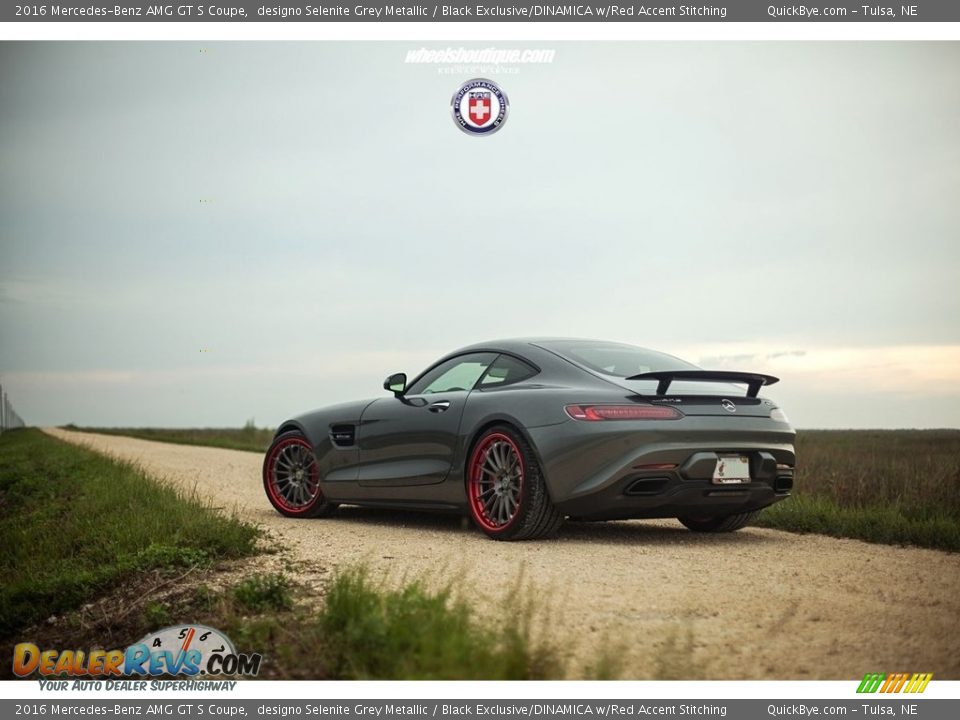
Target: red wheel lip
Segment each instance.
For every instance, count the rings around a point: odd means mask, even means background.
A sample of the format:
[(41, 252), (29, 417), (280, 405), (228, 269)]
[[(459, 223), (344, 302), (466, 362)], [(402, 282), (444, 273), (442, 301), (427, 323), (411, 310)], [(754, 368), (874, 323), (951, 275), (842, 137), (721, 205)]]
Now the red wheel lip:
[[(510, 436), (502, 432), (495, 432), (484, 436), (474, 449), (468, 465), (467, 492), (471, 515), (476, 523), (485, 531), (492, 534), (501, 534), (511, 528), (517, 520), (523, 505), (526, 486), (526, 464), (518, 443)], [(498, 441), (503, 441), (509, 444), (516, 455), (520, 464), (521, 473), (520, 478), (520, 489), (518, 505), (507, 522), (501, 525), (493, 524), (488, 518), (479, 499), (479, 478), (482, 465), (479, 460), (488, 447)]]
[(283, 449), (295, 444), (305, 448), (312, 454), (313, 448), (306, 439), (299, 437), (289, 437), (275, 443), (269, 450), (263, 466), (263, 478), (265, 489), (272, 503), (283, 512), (293, 515), (304, 514), (314, 507), (318, 502), (322, 502), (323, 494), (319, 487), (319, 468), (315, 466), (312, 474), (317, 486), (316, 495), (307, 504), (299, 506), (290, 505), (279, 492), (275, 485), (276, 481), (274, 464), (277, 454)]

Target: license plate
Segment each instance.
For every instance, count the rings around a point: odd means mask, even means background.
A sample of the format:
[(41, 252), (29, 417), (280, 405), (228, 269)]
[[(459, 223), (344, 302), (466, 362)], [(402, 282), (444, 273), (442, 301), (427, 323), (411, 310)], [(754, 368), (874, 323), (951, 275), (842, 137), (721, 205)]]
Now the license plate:
[(749, 458), (744, 455), (718, 455), (718, 457), (712, 480), (713, 484), (741, 484), (750, 482), (749, 463)]

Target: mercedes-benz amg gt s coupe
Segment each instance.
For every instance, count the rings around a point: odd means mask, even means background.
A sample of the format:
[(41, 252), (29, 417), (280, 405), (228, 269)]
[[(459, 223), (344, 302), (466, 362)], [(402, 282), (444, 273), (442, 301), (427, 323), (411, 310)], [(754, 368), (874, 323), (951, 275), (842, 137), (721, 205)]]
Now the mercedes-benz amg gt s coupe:
[(410, 381), (404, 373), (391, 374), (383, 384), (389, 396), (314, 410), (281, 423), (264, 460), (263, 481), (268, 499), (279, 512), (289, 517), (325, 517), (341, 504), (464, 512), (491, 538), (510, 541), (554, 535), (566, 518), (581, 520), (675, 518), (694, 531), (727, 532), (745, 526), (759, 510), (789, 496), (793, 485), (795, 433), (778, 405), (758, 392), (779, 379), (759, 373), (704, 370), (667, 354), (619, 343), (570, 339), (512, 339), (467, 346), (443, 357)]

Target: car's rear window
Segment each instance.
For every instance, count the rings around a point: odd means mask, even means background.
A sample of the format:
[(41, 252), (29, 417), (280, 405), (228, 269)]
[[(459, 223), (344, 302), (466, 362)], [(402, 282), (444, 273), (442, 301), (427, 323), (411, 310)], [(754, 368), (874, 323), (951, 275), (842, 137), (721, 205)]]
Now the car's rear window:
[(507, 386), (530, 378), (537, 374), (537, 370), (526, 362), (512, 356), (501, 354), (493, 364), (488, 368), (479, 385), (481, 389)]
[(671, 355), (634, 346), (616, 343), (579, 341), (547, 341), (538, 344), (563, 356), (577, 364), (599, 373), (616, 377), (623, 378), (642, 373), (683, 369), (699, 369), (695, 366)]

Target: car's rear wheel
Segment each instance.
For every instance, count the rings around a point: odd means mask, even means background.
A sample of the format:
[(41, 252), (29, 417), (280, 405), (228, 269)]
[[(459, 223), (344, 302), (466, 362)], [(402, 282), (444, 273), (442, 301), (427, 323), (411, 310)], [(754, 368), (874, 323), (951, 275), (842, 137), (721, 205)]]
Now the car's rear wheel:
[(275, 509), (287, 517), (320, 517), (330, 515), (338, 505), (326, 501), (320, 488), (319, 465), (310, 444), (302, 434), (295, 430), (279, 435), (270, 446), (263, 465), (263, 483), (268, 498)]
[(694, 517), (690, 516), (678, 518), (681, 523), (691, 530), (699, 532), (730, 532), (735, 531), (749, 524), (758, 516), (760, 511), (753, 511), (741, 513), (716, 517)]
[(556, 533), (564, 519), (551, 502), (539, 464), (528, 443), (516, 430), (506, 425), (490, 428), (476, 441), (468, 461), (466, 482), (469, 510), (474, 523), (491, 538), (501, 540), (523, 540), (547, 537)]

